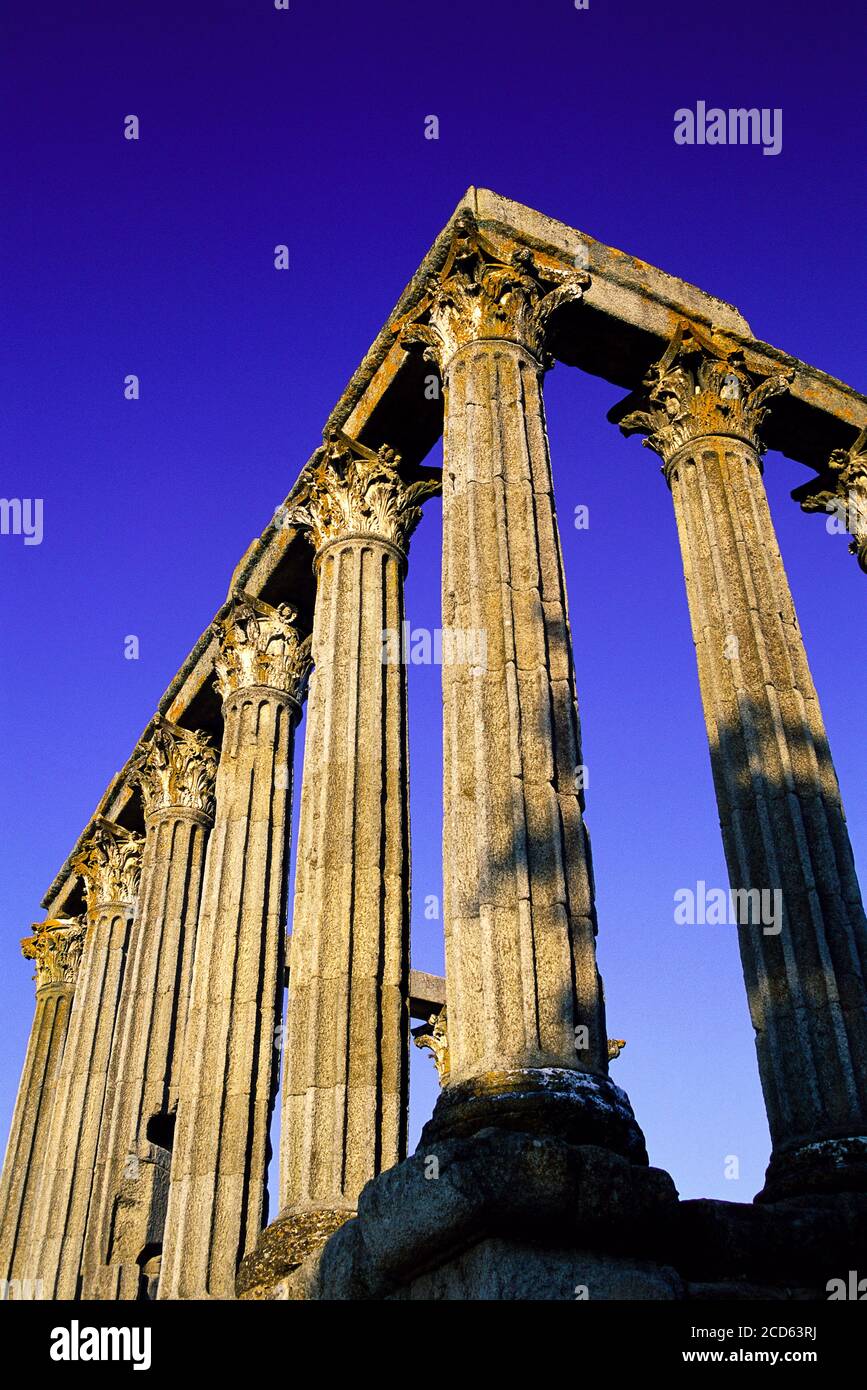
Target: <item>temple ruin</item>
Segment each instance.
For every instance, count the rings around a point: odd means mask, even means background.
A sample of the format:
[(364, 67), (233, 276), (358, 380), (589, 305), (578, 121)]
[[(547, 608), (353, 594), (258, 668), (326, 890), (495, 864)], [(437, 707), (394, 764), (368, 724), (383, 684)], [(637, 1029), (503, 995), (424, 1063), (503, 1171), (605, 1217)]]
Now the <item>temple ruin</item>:
[[(867, 1246), (867, 928), (836, 775), (762, 481), (762, 454), (777, 449), (811, 472), (794, 497), (807, 512), (843, 510), (857, 563), (867, 573), (867, 398), (756, 337), (735, 307), (489, 190), (470, 188), (428, 253), (325, 423), (322, 441), (235, 570), (228, 595), (185, 661), (49, 887), (23, 954), (35, 963), (36, 1009), (0, 1189), (0, 1274), (11, 1297), (54, 1299), (575, 1299), (819, 1298)], [(623, 1040), (607, 1039), (590, 846), (585, 824), (576, 682), (543, 402), (543, 378), (554, 360), (611, 381), (625, 393), (609, 419), (656, 454), (674, 505), (723, 840), (732, 890), (781, 893), (782, 930), (737, 929), (772, 1145), (764, 1188), (753, 1204), (679, 1200), (670, 1175), (649, 1165), (639, 1117), (608, 1069)], [(411, 970), (406, 667), (383, 658), (383, 631), (402, 632), (410, 538), (429, 496), (443, 496), (442, 629), (485, 634), (485, 657), (443, 663), (445, 980)], [(414, 1155), (407, 1157), (409, 1053), (414, 1041), (434, 1052), (442, 1090)], [(307, 702), (294, 906), (287, 904), (294, 737)], [(274, 1218), (265, 1226), (270, 1123), (280, 1105), (280, 1179)], [(443, 435), (443, 473), (424, 460)]]

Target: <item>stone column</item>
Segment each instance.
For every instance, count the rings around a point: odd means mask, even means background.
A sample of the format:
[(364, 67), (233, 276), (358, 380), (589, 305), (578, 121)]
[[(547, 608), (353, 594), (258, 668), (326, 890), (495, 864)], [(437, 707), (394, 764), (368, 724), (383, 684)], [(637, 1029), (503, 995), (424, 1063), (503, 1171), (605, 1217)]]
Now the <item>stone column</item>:
[(799, 501), (803, 510), (809, 512), (823, 511), (835, 517), (837, 531), (850, 531), (852, 538), (849, 549), (857, 558), (861, 570), (867, 574), (867, 429), (863, 429), (848, 449), (834, 450), (823, 473), (794, 490), (792, 496)]
[(242, 1291), (263, 1266), (291, 1268), (353, 1213), (363, 1184), (405, 1156), (408, 1100), (409, 844), (403, 581), (409, 537), (421, 515), (418, 503), (439, 488), (438, 482), (406, 483), (399, 474), (399, 458), (385, 447), (376, 453), (337, 433), (302, 476), (289, 519), (310, 536), (318, 575), (293, 925), (281, 1129), (281, 1212), (238, 1284)]
[(133, 775), (141, 787), (147, 829), (135, 932), (122, 992), (119, 1036), (112, 1055), (103, 1125), (94, 1176), (94, 1192), (83, 1266), (84, 1298), (135, 1300), (155, 1288), (162, 1249), (179, 1078), (206, 843), (213, 819), (216, 754), (205, 737), (157, 717), (153, 734), (139, 752)]
[(294, 610), (283, 604), (278, 608), (237, 592), (224, 619), (215, 624), (221, 651), (216, 664), (218, 689), (223, 699), (224, 734), (216, 785), (216, 817), (207, 852), (182, 1068), (159, 1298), (233, 1298), (238, 1262), (254, 1245), (263, 1225), (269, 1155), (269, 1125), (276, 1089), (276, 1063), (284, 977), (286, 892), (293, 741), (309, 665), (310, 638), (301, 639)]
[(36, 1001), (35, 1013), (8, 1141), (0, 1190), (0, 1281), (13, 1283), (8, 1296), (32, 1296), (32, 1291), (19, 1286), (28, 1279), (29, 1239), (38, 1184), (45, 1164), (49, 1128), (85, 932), (84, 919), (60, 917), (34, 925), (34, 935), (21, 941), (24, 957), (35, 961)]
[(564, 302), (580, 299), (589, 277), (538, 263), (526, 249), (502, 257), (466, 213), (460, 218), (447, 260), (409, 323), (395, 325), (404, 345), (420, 343), (440, 369), (445, 389), (445, 446), (443, 482), (443, 623), (458, 657), (443, 663), (444, 739), (444, 871), (450, 1072), (424, 1139), (471, 1132), (492, 1124), (600, 1145), (646, 1164), (644, 1144), (627, 1098), (608, 1078), (604, 1001), (595, 955), (596, 918), (589, 843), (582, 813), (581, 747), (572, 651), (541, 388), (549, 323)]
[(683, 323), (660, 362), (650, 370), (640, 391), (612, 413), (625, 433), (641, 432), (659, 457), (674, 500), (715, 785), (744, 971), (773, 1146), (762, 1199), (867, 1185), (867, 929), (838, 784), (763, 486), (760, 432), (767, 399), (785, 389), (788, 377), (760, 379), (747, 370), (741, 354), (719, 349)]
[(117, 1032), (120, 996), (141, 865), (142, 838), (101, 817), (73, 864), (85, 881), (88, 921), (76, 990), (60, 1070), (42, 1178), (34, 1216), (31, 1252), (34, 1276), (43, 1285), (39, 1296), (48, 1299), (70, 1299), (79, 1296), (82, 1252), (91, 1199), (94, 1164), (103, 1120), (105, 1093), (111, 1055)]

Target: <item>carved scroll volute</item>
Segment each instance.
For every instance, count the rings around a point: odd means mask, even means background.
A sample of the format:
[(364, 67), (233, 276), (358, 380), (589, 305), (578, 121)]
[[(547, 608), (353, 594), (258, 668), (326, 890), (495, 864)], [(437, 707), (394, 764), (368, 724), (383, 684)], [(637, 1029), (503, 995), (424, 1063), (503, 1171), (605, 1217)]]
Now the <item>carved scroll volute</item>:
[(522, 345), (546, 367), (552, 363), (547, 351), (552, 319), (563, 304), (579, 302), (592, 281), (586, 271), (544, 264), (526, 247), (518, 247), (504, 258), (479, 228), (472, 214), (466, 209), (457, 217), (448, 255), (441, 271), (428, 277), (420, 303), (391, 327), (403, 347), (421, 346), (427, 359), (435, 363), (442, 374), (454, 353), (467, 344), (482, 340), (505, 339)]
[(647, 371), (641, 386), (623, 405), (630, 407), (624, 414), (621, 406), (611, 413), (625, 435), (645, 433), (644, 444), (661, 456), (665, 469), (681, 448), (702, 436), (727, 435), (743, 439), (759, 456), (766, 450), (760, 431), (768, 411), (766, 402), (787, 390), (794, 374), (792, 370), (763, 378), (747, 370), (741, 351), (720, 349), (691, 325), (681, 322), (662, 358)]
[(331, 543), (349, 536), (370, 536), (384, 539), (407, 554), (410, 537), (421, 517), (421, 502), (439, 491), (440, 483), (435, 479), (406, 482), (400, 472), (400, 456), (385, 445), (375, 452), (340, 431), (336, 430), (326, 435), (323, 448), (302, 474), (288, 510), (290, 523), (307, 532), (316, 552)]
[(218, 755), (205, 733), (189, 731), (157, 715), (152, 736), (141, 746), (133, 766), (133, 776), (141, 788), (146, 817), (161, 811), (176, 809), (189, 809), (211, 822), (214, 812), (214, 787)]
[(34, 976), (37, 993), (48, 988), (74, 988), (86, 932), (86, 921), (84, 917), (60, 917), (33, 924), (33, 936), (22, 939), (21, 946), (24, 957), (34, 961), (36, 967)]
[(215, 664), (216, 675), (215, 686), (223, 699), (241, 689), (257, 686), (271, 687), (287, 694), (300, 706), (303, 699), (311, 664), (311, 637), (303, 635), (298, 623), (298, 611), (287, 603), (274, 606), (241, 591), (234, 593), (226, 615), (215, 623), (212, 629), (219, 641), (220, 649)]
[(143, 837), (126, 830), (115, 823), (100, 817), (96, 819), (95, 828), (72, 863), (72, 867), (84, 880), (89, 916), (94, 917), (101, 908), (110, 904), (131, 906), (136, 898), (141, 868)]

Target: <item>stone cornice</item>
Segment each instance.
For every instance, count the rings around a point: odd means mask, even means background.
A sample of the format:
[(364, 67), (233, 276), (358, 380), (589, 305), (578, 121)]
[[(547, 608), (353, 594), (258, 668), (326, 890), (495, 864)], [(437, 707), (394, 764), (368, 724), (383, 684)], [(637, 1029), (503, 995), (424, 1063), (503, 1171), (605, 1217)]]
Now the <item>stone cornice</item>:
[(281, 604), (275, 607), (243, 591), (236, 591), (229, 604), (227, 613), (213, 626), (219, 642), (219, 654), (215, 661), (216, 687), (223, 700), (238, 691), (253, 687), (269, 687), (285, 693), (299, 705), (303, 699), (311, 664), (311, 637), (301, 635), (297, 612), (291, 605)]
[(34, 977), (37, 995), (41, 990), (54, 987), (74, 988), (86, 932), (86, 922), (84, 918), (68, 918), (60, 917), (33, 924), (34, 936), (22, 939), (21, 946), (24, 957), (34, 961), (36, 966)]
[(144, 841), (142, 836), (136, 835), (113, 822), (98, 817), (92, 832), (71, 867), (84, 879), (89, 915), (93, 918), (102, 907), (113, 904), (132, 905), (137, 895), (141, 866), (141, 858)]
[(640, 388), (611, 412), (608, 417), (616, 420), (625, 436), (640, 432), (646, 436), (643, 442), (661, 457), (667, 469), (682, 448), (705, 436), (729, 436), (745, 441), (760, 457), (766, 447), (760, 431), (767, 412), (766, 401), (787, 391), (794, 374), (790, 371), (761, 379), (747, 370), (741, 351), (721, 349), (689, 323), (680, 322), (663, 357), (646, 372)]
[(510, 340), (524, 347), (545, 366), (551, 362), (547, 349), (550, 320), (564, 304), (579, 302), (591, 281), (587, 272), (541, 265), (528, 247), (517, 247), (504, 258), (484, 235), (472, 214), (466, 209), (456, 218), (448, 256), (441, 270), (428, 276), (421, 302), (392, 328), (402, 347), (421, 346), (426, 359), (435, 363), (442, 374), (455, 353), (467, 344), (485, 340)]
[(212, 821), (214, 812), (214, 786), (218, 757), (206, 734), (187, 730), (157, 715), (152, 735), (141, 744), (133, 766), (132, 776), (140, 785), (146, 818), (160, 811), (184, 808), (198, 813)]
[(421, 518), (421, 503), (439, 490), (439, 481), (424, 480), (407, 483), (400, 474), (400, 457), (385, 445), (375, 452), (338, 430), (326, 436), (324, 447), (315, 461), (305, 469), (288, 516), (291, 523), (308, 534), (316, 551), (338, 540), (352, 536), (381, 538), (405, 553), (408, 549), (410, 536)]

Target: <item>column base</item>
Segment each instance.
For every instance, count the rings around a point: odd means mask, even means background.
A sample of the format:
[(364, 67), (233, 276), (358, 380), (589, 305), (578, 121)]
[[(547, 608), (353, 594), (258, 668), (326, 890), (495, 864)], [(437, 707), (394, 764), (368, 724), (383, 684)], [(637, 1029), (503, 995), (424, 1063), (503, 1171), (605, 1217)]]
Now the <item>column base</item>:
[(667, 1227), (677, 1209), (677, 1194), (669, 1174), (594, 1146), (576, 1146), (530, 1134), (487, 1129), (469, 1138), (441, 1140), (431, 1147), (422, 1142), (415, 1155), (368, 1182), (360, 1197), (357, 1217), (345, 1223), (322, 1249), (259, 1296), (286, 1300), (477, 1299), (680, 1298), (680, 1278), (657, 1255), (659, 1229)]
[(237, 1298), (244, 1300), (270, 1299), (281, 1296), (279, 1290), (282, 1283), (299, 1265), (323, 1246), (326, 1242), (346, 1221), (355, 1216), (355, 1209), (305, 1208), (281, 1212), (262, 1232), (253, 1251), (241, 1261), (236, 1282)]
[(467, 1138), (483, 1129), (494, 1128), (554, 1138), (573, 1145), (593, 1145), (619, 1155), (640, 1166), (648, 1163), (645, 1141), (625, 1092), (605, 1075), (553, 1067), (540, 1067), (488, 1072), (468, 1079), (450, 1082), (442, 1089), (432, 1116), (422, 1131), (419, 1151), (443, 1139)]
[(754, 1200), (760, 1203), (778, 1202), (792, 1198), (843, 1192), (867, 1192), (867, 1134), (828, 1138), (773, 1154), (766, 1172), (765, 1184)]

